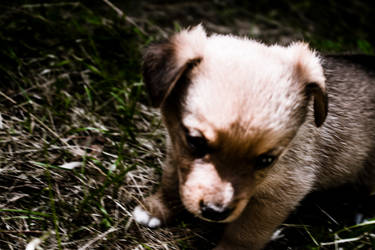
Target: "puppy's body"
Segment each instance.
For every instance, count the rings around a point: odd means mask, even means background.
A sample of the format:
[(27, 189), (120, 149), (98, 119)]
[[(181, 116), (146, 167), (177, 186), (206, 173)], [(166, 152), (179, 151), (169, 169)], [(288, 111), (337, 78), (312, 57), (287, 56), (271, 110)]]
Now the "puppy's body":
[(269, 47), (254, 41), (228, 36), (214, 35), (208, 38), (200, 26), (188, 31), (183, 31), (164, 43), (152, 46), (145, 55), (144, 76), (154, 106), (160, 106), (169, 135), (168, 146), (168, 158), (164, 167), (162, 183), (157, 193), (146, 200), (143, 208), (137, 207), (134, 213), (136, 221), (154, 228), (169, 220), (174, 213), (174, 205), (180, 200), (187, 210), (204, 219), (212, 221), (228, 222), (227, 230), (216, 249), (260, 249), (266, 244), (275, 229), (299, 203), (304, 196), (313, 190), (361, 180), (369, 184), (374, 171), (375, 143), (375, 77), (369, 70), (372, 58), (359, 58), (364, 64), (353, 63), (357, 57), (326, 57), (322, 60), (304, 44), (298, 43), (287, 47), (273, 46)]
[(368, 184), (368, 186), (374, 186), (374, 175), (372, 174), (375, 170), (375, 101), (375, 73), (374, 68), (375, 62), (375, 58), (371, 56), (364, 56), (348, 55), (346, 56), (327, 56), (323, 58), (323, 65), (326, 78), (329, 100), (329, 110), (327, 118), (325, 122), (321, 128), (317, 129), (317, 136), (315, 140), (314, 146), (315, 157), (318, 162), (318, 168), (315, 186), (318, 188), (326, 188), (350, 182), (357, 181)]

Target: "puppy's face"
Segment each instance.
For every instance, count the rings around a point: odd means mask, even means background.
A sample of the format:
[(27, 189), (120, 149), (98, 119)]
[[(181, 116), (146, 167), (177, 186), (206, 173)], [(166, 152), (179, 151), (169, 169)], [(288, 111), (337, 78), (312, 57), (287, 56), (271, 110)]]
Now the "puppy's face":
[(155, 106), (161, 106), (164, 120), (168, 130), (171, 144), (169, 151), (171, 159), (178, 171), (180, 197), (184, 205), (189, 211), (206, 220), (230, 222), (239, 216), (270, 170), (274, 168), (305, 119), (310, 96), (314, 95), (314, 108), (315, 122), (318, 127), (323, 123), (327, 112), (324, 78), (318, 58), (302, 43), (286, 47), (275, 46), (269, 47), (254, 41), (228, 36), (214, 35), (208, 38), (202, 28), (199, 26), (191, 30), (182, 31), (166, 42), (150, 47), (145, 55), (144, 76), (148, 91)]

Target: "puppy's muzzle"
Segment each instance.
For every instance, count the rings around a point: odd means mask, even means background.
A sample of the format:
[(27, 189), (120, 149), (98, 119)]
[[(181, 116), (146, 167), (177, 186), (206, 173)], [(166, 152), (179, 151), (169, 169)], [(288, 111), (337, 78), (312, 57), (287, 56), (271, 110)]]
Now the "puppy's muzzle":
[(206, 219), (214, 221), (222, 221), (226, 219), (232, 213), (233, 209), (233, 208), (226, 207), (219, 205), (211, 203), (204, 203), (202, 200), (200, 203), (201, 216)]

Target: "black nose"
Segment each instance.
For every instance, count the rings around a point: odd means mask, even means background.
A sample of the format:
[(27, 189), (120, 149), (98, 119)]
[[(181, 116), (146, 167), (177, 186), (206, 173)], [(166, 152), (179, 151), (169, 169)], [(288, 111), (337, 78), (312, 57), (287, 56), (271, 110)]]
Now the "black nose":
[(202, 200), (200, 203), (201, 214), (204, 218), (215, 221), (221, 221), (225, 219), (230, 215), (233, 210), (233, 209), (225, 207), (211, 203), (204, 203)]

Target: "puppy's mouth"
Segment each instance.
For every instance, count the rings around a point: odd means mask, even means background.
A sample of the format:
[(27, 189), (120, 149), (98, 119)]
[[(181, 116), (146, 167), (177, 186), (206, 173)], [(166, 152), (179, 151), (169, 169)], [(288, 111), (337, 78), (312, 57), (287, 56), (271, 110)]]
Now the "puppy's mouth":
[(212, 203), (205, 203), (202, 201), (200, 201), (199, 206), (199, 212), (194, 214), (198, 217), (203, 220), (211, 222), (222, 223), (228, 223), (233, 221), (237, 219), (241, 214), (245, 208), (248, 203), (249, 199), (242, 199), (237, 202), (235, 206), (232, 202), (230, 206), (223, 206), (218, 204)]
[(215, 203), (204, 203), (202, 200), (199, 205), (200, 205), (200, 217), (205, 220), (213, 222), (226, 222), (226, 218), (227, 220), (235, 209), (232, 207), (226, 207), (214, 204)]

